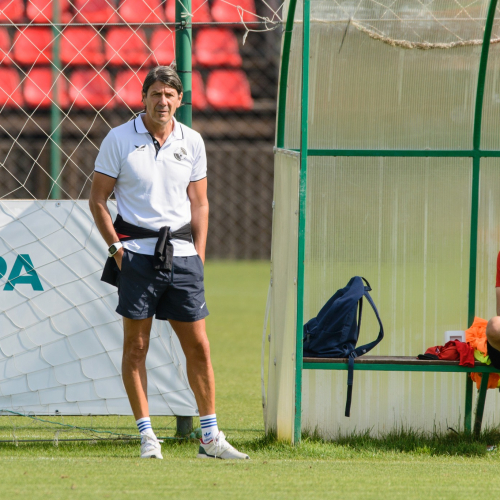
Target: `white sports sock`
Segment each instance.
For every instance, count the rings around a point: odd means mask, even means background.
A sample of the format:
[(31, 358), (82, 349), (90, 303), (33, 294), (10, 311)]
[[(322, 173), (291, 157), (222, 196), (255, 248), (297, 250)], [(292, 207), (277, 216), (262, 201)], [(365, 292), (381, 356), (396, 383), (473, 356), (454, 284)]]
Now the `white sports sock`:
[(206, 444), (211, 441), (216, 437), (219, 432), (217, 424), (216, 414), (211, 414), (213, 415), (208, 415), (200, 417), (200, 421), (202, 433), (202, 442)]
[(146, 433), (150, 434), (154, 434), (152, 428), (150, 417), (144, 417), (137, 420), (136, 421), (137, 426), (140, 433), (142, 434)]

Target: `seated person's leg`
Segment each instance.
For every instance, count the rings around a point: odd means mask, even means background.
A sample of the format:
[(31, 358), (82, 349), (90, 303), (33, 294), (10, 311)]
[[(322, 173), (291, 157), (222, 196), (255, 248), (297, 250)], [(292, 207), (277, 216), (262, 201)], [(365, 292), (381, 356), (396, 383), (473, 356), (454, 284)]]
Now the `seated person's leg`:
[(500, 369), (500, 316), (495, 316), (488, 322), (486, 330), (488, 354), (491, 360), (494, 367)]

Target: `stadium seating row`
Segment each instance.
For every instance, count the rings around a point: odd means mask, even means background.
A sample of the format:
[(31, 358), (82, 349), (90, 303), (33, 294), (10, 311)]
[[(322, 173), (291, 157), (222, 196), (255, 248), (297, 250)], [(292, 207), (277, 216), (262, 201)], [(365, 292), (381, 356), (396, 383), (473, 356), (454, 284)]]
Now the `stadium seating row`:
[[(57, 100), (60, 107), (66, 109), (72, 106), (80, 109), (103, 108), (109, 109), (119, 106), (127, 105), (134, 110), (142, 109), (141, 95), (142, 83), (148, 70), (140, 70), (136, 73), (131, 70), (123, 70), (118, 73), (113, 84), (110, 74), (106, 69), (98, 72), (92, 68), (74, 70), (68, 80), (60, 75), (55, 86), (57, 90)], [(249, 83), (244, 72), (240, 70), (213, 70), (209, 74), (205, 91), (201, 74), (197, 71), (193, 72), (192, 104), (195, 109), (204, 109), (209, 105), (218, 110), (250, 110), (253, 106)], [(0, 68), (0, 110), (4, 107), (16, 108), (25, 105), (31, 108), (47, 108), (51, 106), (53, 81), (51, 68), (36, 67), (31, 70), (21, 84), (19, 73), (13, 68)]]
[[(99, 66), (107, 62), (113, 66), (127, 65), (134, 66), (168, 65), (173, 61), (175, 54), (175, 33), (167, 28), (162, 27), (154, 29), (149, 44), (145, 32), (140, 28), (136, 30), (129, 27), (113, 27), (108, 29), (105, 38), (93, 28), (70, 26), (63, 30), (60, 39), (60, 57), (63, 65), (86, 65)], [(28, 27), (15, 33), (12, 44), (6, 28), (0, 28), (0, 65), (10, 65), (13, 61), (21, 65), (32, 65), (49, 64), (53, 59), (53, 35), (50, 27)], [(193, 46), (193, 63), (205, 67), (227, 66), (239, 67), (243, 64), (234, 32), (225, 28), (200, 28), (196, 34)]]
[[(148, 23), (175, 22), (175, 0), (120, 0), (117, 10), (112, 0), (71, 0), (74, 7), (73, 15), (69, 0), (59, 0), (60, 22), (67, 23), (72, 21), (80, 23), (94, 23), (98, 24), (124, 22), (133, 23)], [(211, 10), (207, 0), (192, 0), (193, 22), (208, 22), (212, 21), (238, 23), (243, 19), (245, 23), (251, 23), (257, 20), (254, 0), (214, 0)], [(23, 0), (0, 0), (0, 21), (20, 22), (25, 18), (35, 23), (47, 23), (53, 20), (53, 0), (27, 0), (26, 10)]]

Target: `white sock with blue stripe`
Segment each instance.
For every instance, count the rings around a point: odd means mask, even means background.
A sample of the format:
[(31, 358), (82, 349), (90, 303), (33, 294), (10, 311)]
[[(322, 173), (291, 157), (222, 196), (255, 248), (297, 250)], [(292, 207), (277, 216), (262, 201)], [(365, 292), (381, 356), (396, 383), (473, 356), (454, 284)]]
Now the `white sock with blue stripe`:
[(202, 443), (206, 444), (213, 440), (217, 436), (219, 432), (217, 424), (216, 414), (211, 414), (213, 415), (208, 415), (200, 417), (200, 421), (202, 433)]
[(154, 434), (151, 423), (150, 417), (144, 417), (137, 420), (136, 421), (137, 426), (140, 433), (143, 434), (145, 433), (150, 434)]

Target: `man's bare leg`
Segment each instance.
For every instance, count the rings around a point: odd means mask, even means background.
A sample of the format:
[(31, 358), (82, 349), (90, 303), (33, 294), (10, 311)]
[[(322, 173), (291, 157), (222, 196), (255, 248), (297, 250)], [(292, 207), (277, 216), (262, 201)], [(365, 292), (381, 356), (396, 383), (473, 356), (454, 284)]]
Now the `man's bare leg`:
[(194, 322), (184, 322), (169, 320), (169, 321), (177, 335), (186, 358), (187, 372), (188, 379), (196, 399), (200, 415), (209, 415), (215, 413), (215, 386), (214, 375), (210, 357), (210, 348), (205, 326), (205, 319)]
[(489, 320), (486, 330), (486, 334), (489, 344), (496, 350), (500, 351), (500, 316), (495, 316)]
[(124, 384), (134, 416), (136, 420), (149, 416), (149, 412), (147, 396), (147, 385), (146, 356), (149, 348), (150, 332), (152, 324), (152, 317), (142, 320), (134, 320), (123, 317), (124, 333), (124, 342), (122, 364), (122, 376)]
[(197, 458), (246, 459), (250, 458), (245, 453), (241, 453), (228, 443), (223, 432), (219, 432), (215, 412), (215, 386), (213, 370), (210, 357), (210, 348), (205, 327), (205, 319), (194, 322), (182, 322), (169, 320), (178, 337), (185, 355), (189, 382), (195, 396), (198, 406), (202, 431), (202, 437)]

